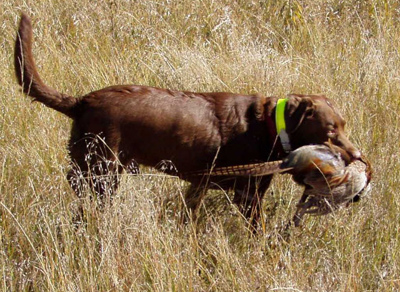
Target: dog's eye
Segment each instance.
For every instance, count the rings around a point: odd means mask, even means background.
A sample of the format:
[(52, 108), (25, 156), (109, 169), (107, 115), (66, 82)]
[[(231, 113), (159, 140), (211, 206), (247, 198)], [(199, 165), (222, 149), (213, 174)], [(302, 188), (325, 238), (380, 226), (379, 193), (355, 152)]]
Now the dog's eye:
[(314, 112), (313, 108), (310, 108), (306, 110), (305, 113), (305, 117), (308, 118), (313, 117), (314, 113)]

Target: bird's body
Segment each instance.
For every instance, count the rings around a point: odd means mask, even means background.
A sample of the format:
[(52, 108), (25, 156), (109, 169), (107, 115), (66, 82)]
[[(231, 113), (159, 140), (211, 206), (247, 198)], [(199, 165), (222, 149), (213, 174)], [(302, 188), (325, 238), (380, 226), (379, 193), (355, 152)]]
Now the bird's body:
[(280, 166), (281, 169), (288, 169), (287, 172), (293, 175), (293, 179), (298, 183), (305, 186), (305, 189), (298, 205), (294, 220), (295, 226), (299, 225), (303, 215), (306, 213), (322, 215), (329, 213), (343, 205), (347, 205), (354, 201), (358, 201), (368, 187), (371, 177), (371, 168), (369, 162), (364, 158), (353, 161), (338, 148), (321, 145), (310, 145), (301, 147), (290, 153)]

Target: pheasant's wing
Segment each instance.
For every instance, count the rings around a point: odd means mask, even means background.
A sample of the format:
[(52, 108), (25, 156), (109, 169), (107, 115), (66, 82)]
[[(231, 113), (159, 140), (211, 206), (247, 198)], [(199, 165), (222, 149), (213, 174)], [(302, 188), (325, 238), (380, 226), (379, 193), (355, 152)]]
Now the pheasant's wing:
[(328, 182), (331, 188), (334, 188), (338, 186), (348, 182), (350, 175), (348, 171), (343, 172), (345, 173), (335, 175), (330, 178)]
[(331, 161), (319, 161), (319, 164), (311, 163), (313, 164), (305, 174), (303, 180), (304, 184), (312, 186), (313, 189), (323, 190), (331, 188), (339, 182), (341, 176), (335, 167), (335, 165), (332, 165)]

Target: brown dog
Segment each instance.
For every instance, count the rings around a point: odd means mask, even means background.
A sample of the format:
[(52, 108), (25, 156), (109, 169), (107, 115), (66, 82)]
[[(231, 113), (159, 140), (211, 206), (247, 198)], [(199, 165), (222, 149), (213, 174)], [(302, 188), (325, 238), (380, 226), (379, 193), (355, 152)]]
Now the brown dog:
[[(45, 85), (39, 77), (31, 51), (32, 41), (32, 29), (30, 20), (26, 15), (22, 14), (15, 46), (15, 65), (17, 78), (25, 93), (34, 99), (70, 117), (73, 121), (69, 150), (72, 163), (72, 168), (68, 175), (68, 179), (73, 189), (80, 196), (82, 182), (87, 181), (94, 192), (101, 197), (111, 195), (118, 187), (118, 174), (133, 161), (150, 166), (155, 166), (162, 161), (171, 161), (180, 177), (192, 183), (186, 196), (188, 207), (194, 209), (207, 188), (218, 186), (224, 190), (235, 188), (235, 203), (239, 204), (245, 216), (257, 223), (260, 213), (260, 202), (271, 181), (272, 176), (243, 178), (239, 177), (225, 178), (218, 177), (208, 178), (207, 186), (201, 178), (184, 174), (197, 170), (220, 166), (236, 165), (282, 159), (285, 154), (277, 136), (274, 119), (277, 98), (258, 95), (245, 95), (229, 93), (197, 93), (176, 91), (145, 86), (131, 85), (112, 86), (76, 98), (59, 92)], [(293, 95), (288, 98), (284, 111), (286, 127), (292, 150), (307, 144), (320, 144), (329, 140), (346, 151), (354, 158), (358, 158), (360, 153), (344, 135), (344, 120), (325, 96)]]

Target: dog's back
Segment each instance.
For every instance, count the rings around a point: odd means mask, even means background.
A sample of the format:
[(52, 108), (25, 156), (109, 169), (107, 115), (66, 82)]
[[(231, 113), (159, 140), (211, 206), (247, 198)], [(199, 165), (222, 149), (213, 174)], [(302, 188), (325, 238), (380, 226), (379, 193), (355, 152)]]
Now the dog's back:
[[(164, 160), (172, 160), (175, 166), (179, 171), (184, 172), (206, 167), (218, 153), (219, 160), (222, 164), (225, 159), (231, 160), (236, 159), (242, 161), (248, 156), (247, 160), (264, 158), (265, 152), (253, 149), (259, 142), (252, 141), (258, 133), (249, 133), (265, 127), (261, 119), (260, 96), (235, 95), (231, 93), (227, 99), (224, 93), (199, 93), (175, 91), (145, 86), (126, 85), (109, 87), (89, 94), (82, 97), (80, 113), (75, 119), (74, 140), (80, 140), (85, 133), (95, 133), (104, 136), (108, 145), (115, 147), (114, 152), (133, 157), (139, 163), (153, 166)], [(236, 148), (242, 144), (243, 155), (239, 157), (229, 157), (229, 146), (234, 139)]]

